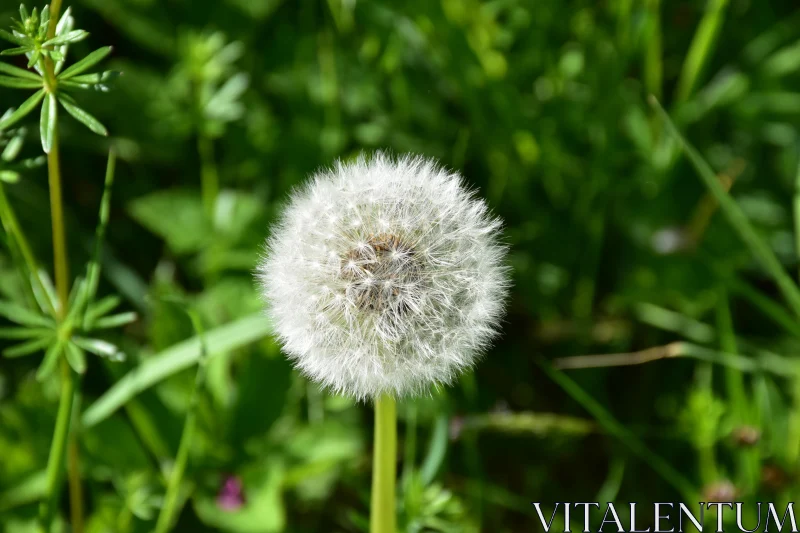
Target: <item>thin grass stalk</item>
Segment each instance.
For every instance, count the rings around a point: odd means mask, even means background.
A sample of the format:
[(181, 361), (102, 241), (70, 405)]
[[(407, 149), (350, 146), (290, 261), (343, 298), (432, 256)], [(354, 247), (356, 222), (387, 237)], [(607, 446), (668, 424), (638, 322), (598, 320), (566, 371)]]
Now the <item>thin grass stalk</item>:
[(661, 89), (663, 82), (662, 41), (661, 33), (660, 0), (647, 0), (649, 36), (645, 45), (644, 56), (644, 78), (646, 90), (657, 97), (661, 98)]
[(375, 419), (372, 484), (370, 518), (370, 533), (396, 533), (396, 464), (397, 438), (396, 403), (394, 398), (388, 395), (383, 395), (375, 400)]
[(188, 463), (189, 455), (197, 424), (197, 412), (199, 404), (199, 392), (205, 380), (206, 370), (206, 363), (208, 350), (203, 329), (199, 318), (195, 313), (189, 312), (190, 317), (200, 339), (200, 357), (193, 387), (190, 396), (189, 405), (175, 461), (170, 473), (163, 505), (159, 513), (154, 533), (165, 533), (169, 531), (180, 510), (178, 505), (181, 483)]
[(760, 237), (739, 205), (727, 193), (708, 163), (702, 157), (696, 149), (683, 137), (666, 112), (655, 97), (651, 97), (650, 102), (656, 109), (670, 132), (682, 147), (684, 152), (706, 186), (715, 197), (725, 217), (769, 275), (774, 279), (786, 301), (796, 315), (800, 317), (800, 290), (797, 285), (784, 269), (771, 247), (764, 239)]

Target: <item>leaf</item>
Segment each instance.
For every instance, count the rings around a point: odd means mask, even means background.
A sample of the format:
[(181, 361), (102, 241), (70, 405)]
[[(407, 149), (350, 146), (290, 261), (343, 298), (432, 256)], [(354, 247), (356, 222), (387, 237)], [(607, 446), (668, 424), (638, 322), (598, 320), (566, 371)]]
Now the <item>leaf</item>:
[(786, 272), (769, 244), (760, 237), (737, 202), (728, 194), (710, 166), (697, 151), (680, 133), (666, 112), (655, 98), (651, 97), (650, 102), (660, 115), (668, 130), (679, 143), (701, 179), (719, 204), (721, 210), (735, 231), (768, 273), (772, 276), (782, 293), (784, 298), (796, 315), (800, 316), (800, 289)]
[(110, 54), (113, 49), (111, 46), (107, 46), (94, 51), (81, 60), (67, 68), (58, 76), (58, 80), (65, 80), (82, 73), (92, 67)]
[(39, 82), (42, 83), (42, 77), (35, 73), (28, 70), (23, 69), (1, 62), (0, 63), (0, 72), (13, 76)]
[(21, 104), (15, 111), (8, 115), (0, 121), (0, 130), (8, 128), (29, 114), (39, 103), (45, 95), (44, 89), (41, 89), (35, 93)]
[(21, 55), (25, 54), (31, 50), (28, 46), (15, 47), (17, 48), (6, 49), (0, 52), (0, 56), (10, 56)]
[(71, 341), (65, 344), (65, 355), (68, 362), (74, 371), (79, 374), (84, 374), (86, 370), (86, 357), (84, 351)]
[(63, 341), (58, 341), (50, 346), (46, 352), (44, 358), (37, 371), (36, 378), (38, 381), (42, 381), (51, 375), (56, 368), (64, 345)]
[[(194, 365), (200, 357), (201, 345), (199, 337), (195, 336), (149, 358), (115, 383), (110, 389), (87, 408), (83, 415), (83, 424), (88, 427), (100, 422), (112, 414), (140, 392), (156, 384), (166, 378)], [(261, 312), (204, 333), (209, 358), (218, 353), (232, 350), (264, 338), (271, 333), (271, 326)]]
[(42, 87), (42, 80), (35, 80), (23, 79), (15, 77), (5, 76), (0, 76), (0, 86), (19, 89), (37, 89)]
[(49, 153), (52, 147), (53, 140), (55, 139), (58, 118), (57, 113), (57, 98), (51, 93), (47, 93), (41, 110), (40, 121), (40, 135), (43, 149), (45, 153)]
[(23, 39), (6, 30), (0, 29), (0, 38), (17, 45), (23, 45), (24, 43)]
[(68, 113), (86, 126), (92, 131), (100, 135), (107, 136), (109, 131), (93, 116), (83, 109), (74, 104), (74, 101), (70, 102), (72, 99), (63, 94), (59, 97), (59, 101)]
[(7, 183), (16, 183), (20, 180), (20, 175), (18, 172), (10, 170), (0, 170), (0, 181)]
[(22, 147), (24, 139), (24, 130), (19, 130), (16, 135), (12, 137), (0, 155), (0, 159), (6, 162), (9, 162), (15, 159), (19, 153)]
[(128, 207), (129, 212), (134, 219), (151, 231), (162, 237), (176, 254), (185, 254), (201, 250), (208, 241), (210, 233), (209, 223), (205, 213), (199, 193), (195, 191), (174, 189), (158, 191), (136, 199)]
[(18, 327), (6, 327), (4, 328), (0, 328), (0, 339), (23, 339), (42, 336), (53, 332), (52, 328), (40, 328)]
[(138, 317), (137, 313), (133, 312), (126, 312), (124, 313), (116, 314), (101, 318), (93, 323), (91, 329), (107, 329), (119, 327), (136, 321)]
[(34, 339), (20, 344), (18, 344), (4, 350), (3, 354), (5, 357), (12, 358), (29, 355), (45, 349), (54, 341), (52, 335), (47, 337)]
[(114, 309), (121, 303), (121, 298), (115, 295), (109, 295), (90, 305), (86, 313), (86, 317), (87, 321), (92, 322), (96, 320)]
[(14, 303), (6, 301), (0, 301), (0, 315), (5, 317), (11, 321), (20, 324), (30, 326), (38, 326), (48, 328), (53, 328), (54, 322), (48, 318), (44, 317)]
[(121, 360), (122, 353), (114, 344), (98, 339), (79, 337), (76, 336), (72, 339), (75, 344), (84, 349), (99, 356), (108, 358), (112, 360)]
[(84, 30), (73, 30), (61, 35), (57, 36), (43, 43), (43, 46), (58, 46), (78, 42), (89, 36), (89, 33)]
[(424, 485), (429, 485), (435, 478), (446, 456), (449, 440), (449, 421), (447, 415), (440, 415), (437, 419), (431, 439), (427, 455), (420, 469), (420, 477)]

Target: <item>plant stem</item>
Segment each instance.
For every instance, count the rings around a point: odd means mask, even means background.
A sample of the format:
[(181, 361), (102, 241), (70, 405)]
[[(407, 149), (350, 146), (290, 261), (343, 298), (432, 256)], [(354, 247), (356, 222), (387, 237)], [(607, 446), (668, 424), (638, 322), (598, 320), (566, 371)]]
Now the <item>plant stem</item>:
[(397, 430), (396, 415), (396, 403), (393, 397), (386, 395), (382, 395), (375, 400), (375, 420), (371, 503), (370, 524), (370, 533), (396, 533), (396, 501), (395, 497), (396, 471)]
[(40, 509), (42, 524), (45, 532), (49, 531), (58, 497), (58, 489), (60, 484), (62, 471), (61, 466), (63, 464), (69, 431), (70, 421), (75, 393), (75, 384), (69, 364), (63, 364), (62, 369), (62, 379), (60, 399), (55, 429), (47, 463), (47, 497)]
[[(70, 495), (71, 524), (73, 533), (82, 533), (83, 529), (82, 491), (80, 481), (77, 440), (70, 430), (73, 401), (79, 393), (76, 384), (75, 377), (66, 359), (62, 359), (62, 386), (56, 430), (54, 434), (47, 466), (48, 478), (48, 495), (44, 515), (44, 528), (49, 529), (53, 514), (59, 487), (59, 475), (63, 466), (65, 446), (69, 448), (69, 463), (68, 468)], [(47, 157), (53, 241), (55, 281), (59, 304), (57, 311), (57, 317), (60, 322), (66, 317), (69, 293), (69, 276), (61, 181), (58, 135), (57, 127), (53, 135), (52, 145)], [(44, 62), (45, 84), (48, 91), (55, 94), (57, 87), (53, 61), (47, 57)], [(50, 4), (50, 21), (47, 33), (48, 40), (54, 37), (61, 7), (61, 0), (53, 0)]]
[(213, 222), (214, 209), (219, 191), (219, 177), (214, 157), (213, 141), (201, 132), (198, 136), (198, 152), (200, 157), (201, 167), (201, 191), (204, 207), (209, 220)]
[(166, 533), (170, 528), (178, 512), (178, 498), (180, 491), (180, 486), (188, 461), (192, 441), (195, 432), (197, 415), (197, 408), (199, 404), (199, 392), (205, 380), (208, 350), (203, 326), (198, 315), (192, 311), (187, 311), (200, 340), (200, 357), (193, 387), (190, 396), (188, 409), (175, 462), (170, 473), (163, 505), (158, 517), (154, 533)]

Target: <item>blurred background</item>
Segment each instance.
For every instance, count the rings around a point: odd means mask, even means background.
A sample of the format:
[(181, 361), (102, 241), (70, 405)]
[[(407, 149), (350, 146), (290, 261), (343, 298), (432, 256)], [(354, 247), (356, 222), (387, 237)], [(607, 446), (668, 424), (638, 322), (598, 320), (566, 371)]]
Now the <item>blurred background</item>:
[[(794, 206), (800, 149), (800, 14), (794, 2), (741, 0), (495, 1), (74, 0), (65, 4), (91, 37), (70, 47), (73, 61), (104, 45), (115, 47), (103, 66), (124, 73), (104, 92), (77, 93), (76, 99), (110, 129), (110, 138), (95, 136), (68, 116), (59, 123), (71, 270), (79, 273), (91, 254), (108, 147), (120, 154), (104, 250), (100, 295), (118, 294), (139, 320), (104, 337), (128, 354), (124, 363), (92, 358), (83, 381), (81, 451), (87, 533), (152, 531), (177, 449), (196, 373), (197, 329), (181, 307), (194, 309), (208, 336), (207, 376), (196, 397), (197, 422), (179, 500), (181, 508), (175, 532), (355, 532), (367, 530), (372, 432), (371, 408), (323, 391), (294, 372), (269, 334), (252, 274), (269, 229), (292, 187), (321, 165), (376, 149), (426, 154), (461, 172), (505, 221), (514, 285), (503, 336), (474, 371), (440, 394), (399, 403), (399, 494), (402, 532), (536, 532), (541, 527), (531, 503), (574, 502), (617, 502), (624, 523), (627, 502), (790, 501), (800, 492), (800, 383), (796, 371), (800, 326), (777, 285), (755, 259), (753, 245), (775, 253), (792, 279), (798, 273)], [(34, 379), (40, 356), (0, 361), (0, 532), (33, 532), (58, 402), (58, 381)], [(29, 168), (5, 190), (42, 264), (52, 265), (46, 168)], [(756, 232), (744, 243), (647, 97), (654, 95), (711, 168)], [(4, 300), (19, 300), (24, 282), (2, 240), (0, 244), (0, 292)], [(39, 157), (38, 120), (31, 115), (21, 158)], [(8, 29), (19, 2), (0, 0), (0, 26)], [(0, 88), (2, 109), (22, 103), (21, 92)], [(149, 361), (160, 369), (121, 387)], [(595, 354), (620, 354), (613, 359), (560, 359)], [(68, 517), (68, 495), (62, 489), (61, 516)]]

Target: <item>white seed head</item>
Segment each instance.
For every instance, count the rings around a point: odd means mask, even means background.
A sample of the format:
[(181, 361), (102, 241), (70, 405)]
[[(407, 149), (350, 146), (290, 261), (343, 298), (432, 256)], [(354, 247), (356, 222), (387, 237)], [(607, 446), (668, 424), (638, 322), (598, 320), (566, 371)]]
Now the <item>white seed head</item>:
[(288, 355), (304, 374), (337, 392), (365, 399), (386, 393), (395, 396), (418, 394), (433, 385), (450, 383), (461, 371), (471, 366), (497, 333), (509, 284), (504, 247), (499, 241), (501, 221), (489, 214), (486, 204), (463, 186), (461, 177), (428, 159), (413, 156), (393, 157), (381, 153), (349, 163), (337, 162), (333, 168), (318, 171), (306, 185), (296, 191), (267, 244), (265, 255), (258, 268), (258, 276), (274, 329)]

